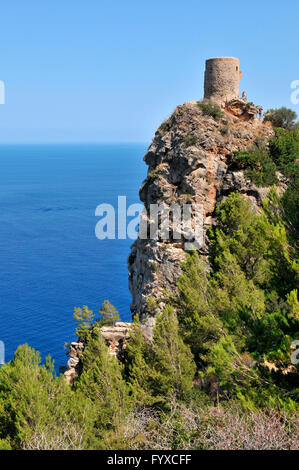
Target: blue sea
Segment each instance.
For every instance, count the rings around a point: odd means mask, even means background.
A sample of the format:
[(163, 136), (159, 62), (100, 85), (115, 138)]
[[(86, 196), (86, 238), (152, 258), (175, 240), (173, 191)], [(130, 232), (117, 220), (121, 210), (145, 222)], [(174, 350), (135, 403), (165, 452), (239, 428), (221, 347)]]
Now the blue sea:
[(63, 348), (64, 343), (75, 339), (75, 322), (73, 318), (74, 306), (87, 305), (97, 313), (104, 299), (109, 299), (119, 312), (122, 319), (127, 321), (131, 318), (130, 307), (131, 297), (128, 288), (127, 258), (132, 240), (98, 240), (95, 235), (95, 227), (99, 217), (95, 217), (95, 208), (102, 203), (108, 203), (116, 207), (119, 194), (127, 197), (127, 205), (139, 202), (138, 190), (147, 172), (142, 158), (146, 150), (147, 144), (84, 144), (78, 145), (24, 145), (0, 147), (0, 254), (1, 264), (0, 287), (0, 338), (5, 344), (5, 362), (11, 359), (18, 345), (26, 343), (40, 351), (43, 361), (49, 353), (55, 361), (56, 368), (67, 363), (66, 353)]

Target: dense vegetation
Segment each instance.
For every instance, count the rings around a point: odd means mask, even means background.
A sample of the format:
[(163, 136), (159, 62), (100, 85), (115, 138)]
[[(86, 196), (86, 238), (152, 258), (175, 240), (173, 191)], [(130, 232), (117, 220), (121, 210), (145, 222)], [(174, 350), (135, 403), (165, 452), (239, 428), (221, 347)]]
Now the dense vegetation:
[[(284, 224), (277, 214), (276, 198), (274, 191), (264, 203), (264, 211), (260, 214), (256, 213), (240, 195), (233, 193), (218, 207), (218, 226), (210, 231), (210, 272), (206, 263), (195, 253), (189, 256), (184, 268), (184, 274), (179, 280), (178, 314), (185, 340), (190, 346), (198, 366), (198, 375), (205, 382), (217, 379), (216, 394), (224, 399), (239, 399), (245, 407), (251, 407), (279, 404), (293, 409), (299, 397), (298, 373), (290, 363), (291, 345), (299, 331), (299, 306), (297, 297), (296, 282), (298, 275), (298, 266), (295, 260), (295, 250), (289, 243)], [(272, 218), (278, 219), (275, 223)]]
[(292, 232), (293, 237), (297, 237), (298, 243), (298, 233), (299, 223), (298, 216), (299, 194), (299, 133), (298, 122), (294, 122), (297, 116), (293, 111), (286, 108), (281, 108), (277, 110), (269, 110), (265, 115), (265, 121), (270, 121), (275, 125), (280, 125), (280, 127), (274, 127), (274, 136), (268, 143), (258, 139), (254, 145), (249, 151), (233, 152), (232, 157), (231, 166), (244, 170), (245, 176), (252, 180), (258, 186), (270, 186), (279, 182), (278, 177), (287, 179), (288, 187), (282, 197), (282, 207), (284, 223), (288, 226), (288, 230)]
[(231, 193), (217, 208), (217, 225), (209, 230), (210, 253), (208, 261), (194, 252), (188, 255), (177, 285), (178, 294), (165, 293), (165, 309), (157, 319), (152, 343), (145, 340), (139, 319), (135, 318), (125, 354), (121, 361), (111, 357), (100, 331), (101, 325), (113, 325), (118, 319), (118, 313), (108, 301), (104, 301), (99, 320), (88, 307), (76, 308), (74, 315), (78, 322), (77, 336), (85, 345), (80, 372), (71, 389), (62, 376), (56, 377), (50, 357), (41, 366), (39, 353), (25, 345), (18, 347), (13, 360), (0, 368), (0, 449), (238, 449), (294, 449), (299, 447), (298, 401), (299, 397), (299, 367), (291, 362), (292, 342), (298, 340), (299, 322), (297, 242), (298, 238), (298, 174), (299, 138), (297, 130), (277, 128), (269, 145), (258, 143), (252, 152), (235, 154), (235, 162), (252, 176), (257, 172), (260, 183), (274, 184), (276, 170), (280, 170), (289, 181), (289, 187), (280, 198), (274, 185), (260, 208), (254, 207), (237, 193)]

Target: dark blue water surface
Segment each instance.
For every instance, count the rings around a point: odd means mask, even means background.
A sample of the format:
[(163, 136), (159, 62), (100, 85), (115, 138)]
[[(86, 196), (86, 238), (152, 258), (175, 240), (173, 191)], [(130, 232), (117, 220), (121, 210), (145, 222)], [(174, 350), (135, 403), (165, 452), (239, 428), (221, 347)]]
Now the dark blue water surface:
[(73, 318), (74, 306), (87, 305), (97, 312), (103, 300), (108, 299), (117, 307), (123, 320), (130, 320), (130, 294), (128, 289), (127, 258), (132, 240), (98, 240), (95, 235), (95, 226), (99, 218), (95, 216), (95, 208), (102, 203), (109, 203), (116, 207), (118, 195), (127, 195), (127, 204), (139, 202), (138, 191), (147, 170), (142, 158), (147, 144), (0, 146), (0, 173), (1, 177), (0, 194), (0, 242), (1, 264), (0, 289), (1, 302), (0, 313), (0, 340), (4, 341), (6, 352), (5, 356), (6, 362), (11, 359), (18, 345), (26, 343), (40, 351), (43, 360), (49, 353), (54, 359), (56, 367), (65, 364), (66, 358), (63, 343), (74, 339), (75, 322)]

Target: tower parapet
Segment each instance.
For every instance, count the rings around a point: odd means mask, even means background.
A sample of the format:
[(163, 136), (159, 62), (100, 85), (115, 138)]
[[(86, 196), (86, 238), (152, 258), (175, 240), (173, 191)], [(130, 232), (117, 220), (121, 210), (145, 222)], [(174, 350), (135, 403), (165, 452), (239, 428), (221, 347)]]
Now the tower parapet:
[(232, 57), (219, 57), (206, 60), (206, 64), (204, 86), (204, 98), (208, 100), (213, 101), (219, 104), (223, 104), (235, 98), (239, 98), (239, 84), (242, 74), (240, 70), (240, 64), (239, 59)]

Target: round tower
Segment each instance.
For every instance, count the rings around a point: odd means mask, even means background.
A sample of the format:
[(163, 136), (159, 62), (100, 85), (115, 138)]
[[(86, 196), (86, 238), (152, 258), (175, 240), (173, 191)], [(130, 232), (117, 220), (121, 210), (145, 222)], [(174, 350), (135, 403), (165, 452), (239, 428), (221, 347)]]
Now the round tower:
[(239, 98), (239, 83), (242, 73), (240, 70), (240, 64), (239, 59), (231, 57), (218, 57), (206, 60), (206, 64), (204, 86), (204, 98), (215, 102), (219, 104), (223, 104), (235, 98)]

